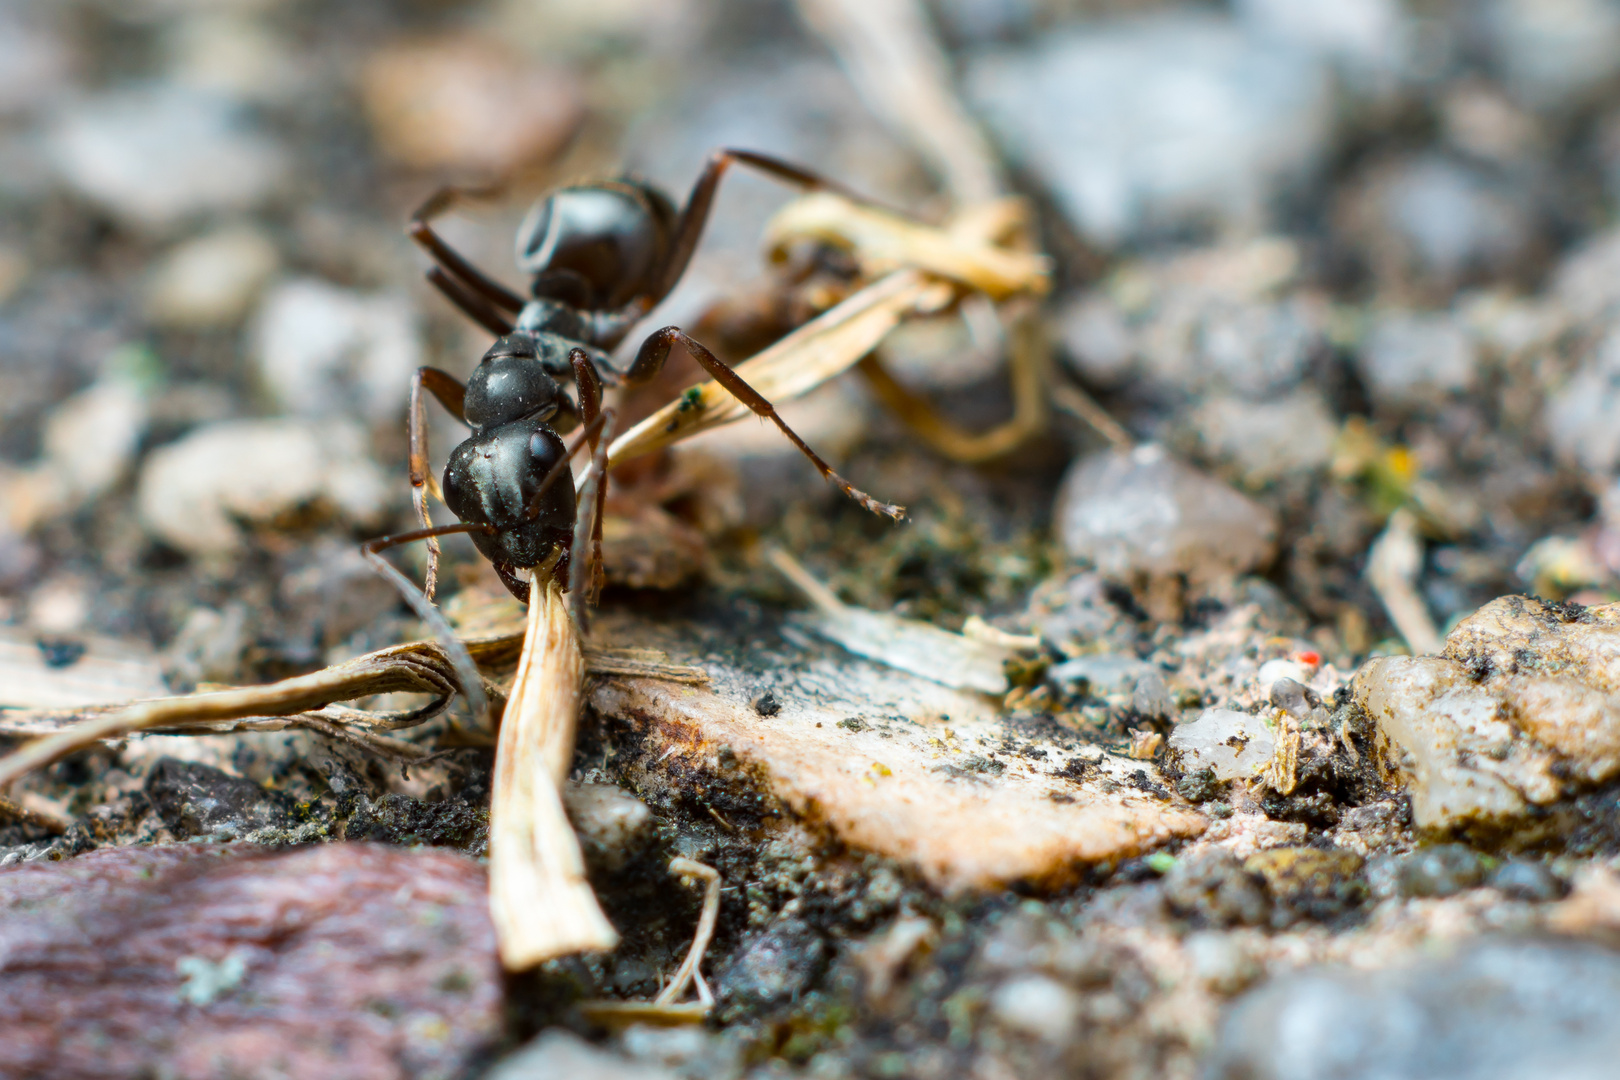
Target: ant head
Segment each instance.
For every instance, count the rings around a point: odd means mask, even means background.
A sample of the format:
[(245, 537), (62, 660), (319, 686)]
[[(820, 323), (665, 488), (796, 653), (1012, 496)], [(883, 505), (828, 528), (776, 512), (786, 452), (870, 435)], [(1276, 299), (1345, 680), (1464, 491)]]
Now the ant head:
[(464, 401), (464, 417), (474, 428), (484, 428), (524, 418), (546, 421), (557, 412), (562, 398), (561, 386), (545, 369), (547, 357), (540, 356), (536, 338), (527, 334), (512, 334), (497, 339), (468, 380)]
[(517, 263), (523, 271), (532, 275), (534, 296), (552, 298), (585, 310), (615, 310), (653, 289), (663, 264), (675, 210), (665, 195), (646, 185), (621, 180), (559, 190), (538, 202), (527, 215), (517, 234)]

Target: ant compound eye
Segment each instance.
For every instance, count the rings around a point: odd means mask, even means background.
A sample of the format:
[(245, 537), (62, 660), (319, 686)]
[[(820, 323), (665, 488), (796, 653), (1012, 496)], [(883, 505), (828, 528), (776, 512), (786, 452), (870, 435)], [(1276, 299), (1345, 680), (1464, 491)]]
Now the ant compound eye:
[(530, 436), (528, 445), (530, 457), (536, 465), (549, 470), (566, 450), (556, 435), (544, 429), (537, 429)]

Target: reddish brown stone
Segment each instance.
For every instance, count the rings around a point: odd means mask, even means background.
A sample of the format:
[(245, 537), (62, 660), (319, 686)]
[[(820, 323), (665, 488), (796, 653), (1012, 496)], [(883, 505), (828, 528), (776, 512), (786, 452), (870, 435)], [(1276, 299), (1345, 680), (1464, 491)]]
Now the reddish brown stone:
[(441, 851), (412, 851), (362, 844), (333, 844), (276, 853), (246, 845), (187, 845), (95, 851), (66, 863), (36, 864), (0, 871), (0, 1077), (103, 1080), (122, 1077), (288, 1077), (349, 1080), (458, 1075), (490, 1047), (501, 1031), (501, 984), (481, 867), (465, 857)]

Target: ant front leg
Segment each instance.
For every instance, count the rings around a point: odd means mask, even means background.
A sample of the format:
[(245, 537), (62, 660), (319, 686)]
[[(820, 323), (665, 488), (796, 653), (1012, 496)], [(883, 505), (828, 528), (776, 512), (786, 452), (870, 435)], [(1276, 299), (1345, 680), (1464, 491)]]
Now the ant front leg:
[[(433, 395), (457, 419), (465, 423), (464, 410), (465, 385), (447, 373), (434, 367), (422, 367), (413, 375), (408, 426), (409, 470), (413, 505), (418, 520), (425, 530), (433, 530), (426, 499), (432, 479), (429, 469), (428, 430), (424, 389)], [(421, 537), (427, 541), (429, 556), (423, 592), (430, 602), (435, 594), (440, 547), (435, 534)]]
[(771, 402), (704, 346), (677, 327), (669, 326), (657, 331), (644, 342), (635, 360), (624, 376), (624, 383), (632, 386), (652, 379), (663, 366), (672, 348), (678, 344), (709, 373), (712, 378), (737, 399), (762, 418), (770, 420), (814, 465), (822, 476), (867, 510), (887, 516), (896, 521), (903, 519), (905, 508), (879, 501), (856, 488), (831, 468), (778, 414)]
[(606, 577), (602, 562), (603, 523), (608, 484), (606, 473), (606, 445), (611, 439), (612, 417), (608, 417), (597, 431), (596, 419), (603, 413), (601, 406), (603, 394), (599, 372), (584, 349), (575, 348), (570, 351), (569, 360), (574, 370), (582, 423), (585, 427), (593, 453), (592, 466), (596, 471), (593, 481), (594, 500), (590, 560), (589, 601), (595, 604)]
[[(452, 187), (446, 187), (438, 190), (413, 213), (407, 225), (407, 234), (429, 253), (454, 282), (486, 302), (515, 315), (523, 309), (524, 301), (522, 297), (491, 279), (448, 245), (432, 228), (430, 221), (465, 199), (498, 194), (493, 190), (467, 191)], [(461, 301), (436, 280), (437, 285), (461, 306)]]

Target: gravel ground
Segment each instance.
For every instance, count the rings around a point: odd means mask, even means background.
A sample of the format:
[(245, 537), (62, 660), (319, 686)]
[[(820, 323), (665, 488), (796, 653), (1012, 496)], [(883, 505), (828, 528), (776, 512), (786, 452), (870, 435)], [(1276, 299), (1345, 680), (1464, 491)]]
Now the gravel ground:
[[(705, 684), (597, 673), (564, 798), (619, 949), (501, 974), (485, 909), (492, 742), (458, 707), (397, 735), (433, 757), (407, 765), (312, 729), (131, 737), (76, 754), (17, 783), (0, 800), (0, 911), (0, 1075), (55, 1077), (813, 1077), (1594, 1078), (1612, 1074), (1620, 971), (1620, 67), (1620, 4), (1355, 0), (1188, 5), (1078, 0), (931, 0), (908, 37), (885, 38), (833, 0), (521, 0), (306, 2), (302, 0), (0, 0), (0, 743), (20, 745), (24, 715), (295, 676), (429, 633), (357, 545), (412, 523), (404, 425), (412, 373), (426, 363), (465, 377), (492, 339), (421, 280), (428, 263), (402, 226), (440, 184), (506, 185), (442, 220), (450, 242), (499, 279), (519, 283), (508, 238), (540, 192), (627, 169), (681, 193), (720, 145), (777, 153), (930, 222), (999, 185), (1028, 199), (1055, 274), (1037, 318), (1054, 351), (1044, 430), (983, 465), (953, 464), (848, 374), (782, 411), (856, 486), (910, 511), (897, 526), (841, 498), (768, 426), (738, 424), (617, 473), (594, 642), (701, 669)], [(760, 236), (791, 190), (736, 170), (690, 271), (638, 336), (672, 322), (740, 361), (849, 291), (853, 266), (838, 251), (772, 264)], [(900, 327), (880, 352), (894, 376), (969, 430), (993, 428), (1015, 409), (994, 309), (971, 303)], [(720, 915), (701, 969), (713, 1007), (699, 1024), (631, 1023), (601, 1003), (651, 1000), (684, 958), (703, 904), (672, 858), (720, 872)], [(465, 537), (446, 539), (442, 608), (468, 634), (521, 626), (521, 612)], [(921, 40), (976, 126), (929, 145), (883, 85)], [(640, 416), (700, 379), (696, 365), (679, 364), (621, 406)], [(809, 606), (770, 552), (783, 551), (837, 596)], [(435, 405), (431, 457), (442, 464), (460, 437)], [(967, 166), (936, 149), (954, 138), (982, 148)], [(413, 546), (395, 561), (419, 581), (426, 560)], [(425, 698), (395, 693), (363, 704), (410, 709)]]

